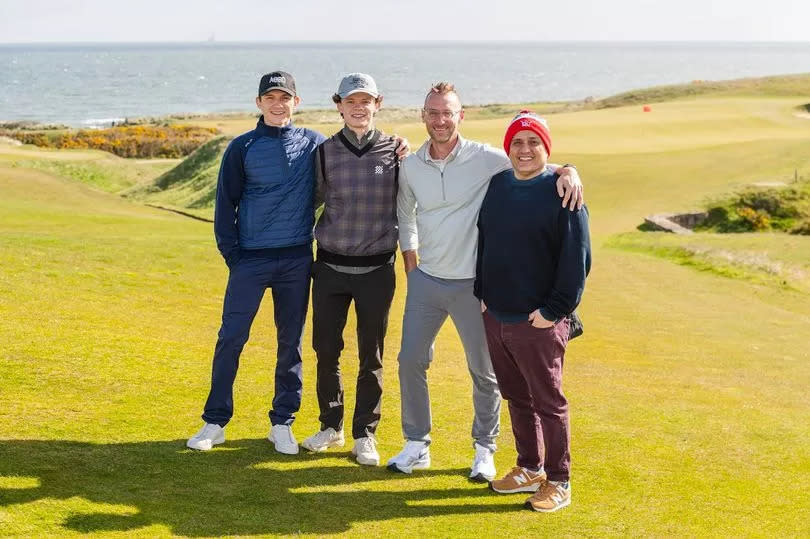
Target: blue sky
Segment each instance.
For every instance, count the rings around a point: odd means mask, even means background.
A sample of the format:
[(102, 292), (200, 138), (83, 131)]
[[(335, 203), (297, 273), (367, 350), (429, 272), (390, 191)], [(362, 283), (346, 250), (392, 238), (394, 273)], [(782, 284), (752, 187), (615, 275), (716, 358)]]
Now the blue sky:
[(637, 0), (471, 0), (454, 2), (435, 0), (382, 0), (339, 2), (332, 0), (177, 0), (70, 0), (0, 0), (0, 43), (118, 41), (203, 41), (214, 35), (217, 41), (273, 41), (490, 40), (534, 40), (729, 41), (810, 41), (810, 1), (806, 0), (687, 0), (671, 1)]

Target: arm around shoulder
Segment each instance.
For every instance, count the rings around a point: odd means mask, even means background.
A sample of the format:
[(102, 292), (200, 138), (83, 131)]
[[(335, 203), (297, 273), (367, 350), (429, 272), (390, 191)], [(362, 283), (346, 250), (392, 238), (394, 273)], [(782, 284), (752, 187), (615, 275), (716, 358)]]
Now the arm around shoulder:
[(568, 207), (571, 211), (582, 208), (584, 201), (584, 187), (577, 170), (574, 166), (566, 164), (562, 166), (552, 165), (556, 167), (556, 172), (558, 176), (556, 184), (558, 194), (562, 199), (562, 207)]

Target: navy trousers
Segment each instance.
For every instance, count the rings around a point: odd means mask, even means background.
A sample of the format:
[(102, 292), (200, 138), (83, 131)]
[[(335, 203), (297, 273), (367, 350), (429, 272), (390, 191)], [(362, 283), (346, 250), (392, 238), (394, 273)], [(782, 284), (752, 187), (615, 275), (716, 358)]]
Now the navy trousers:
[(277, 333), (277, 360), (275, 372), (275, 393), (269, 415), (272, 424), (292, 424), (295, 414), (300, 408), (302, 389), (301, 343), (309, 299), (312, 252), (308, 249), (294, 250), (295, 256), (285, 253), (283, 257), (262, 255), (255, 256), (244, 250), (241, 258), (231, 267), (224, 303), (222, 320), (213, 360), (211, 388), (202, 417), (205, 422), (226, 426), (233, 414), (233, 385), (238, 368), (240, 355), (249, 336), (250, 329), (266, 289), (271, 287), (274, 306), (274, 316)]

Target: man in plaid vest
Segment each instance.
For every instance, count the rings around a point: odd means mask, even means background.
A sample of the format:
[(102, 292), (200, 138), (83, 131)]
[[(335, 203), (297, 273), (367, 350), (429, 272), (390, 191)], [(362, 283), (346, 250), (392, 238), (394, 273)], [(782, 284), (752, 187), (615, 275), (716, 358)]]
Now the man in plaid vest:
[[(354, 301), (357, 323), (359, 366), (356, 400), (352, 424), (353, 453), (360, 464), (379, 465), (375, 434), (380, 417), (382, 386), (382, 357), (389, 312), (395, 289), (394, 259), (398, 240), (396, 203), (399, 162), (397, 151), (399, 140), (374, 128), (374, 117), (383, 100), (372, 77), (361, 73), (352, 73), (343, 78), (333, 99), (345, 122), (344, 127), (320, 146), (316, 163), (316, 208), (323, 203), (323, 212), (315, 228), (317, 259), (313, 267), (313, 347), (317, 356), (317, 392), (320, 414), (321, 429), (301, 443), (304, 448), (317, 452), (344, 445), (344, 394), (338, 361), (344, 345), (342, 336), (350, 304)], [(406, 155), (408, 148), (404, 143), (402, 153)]]

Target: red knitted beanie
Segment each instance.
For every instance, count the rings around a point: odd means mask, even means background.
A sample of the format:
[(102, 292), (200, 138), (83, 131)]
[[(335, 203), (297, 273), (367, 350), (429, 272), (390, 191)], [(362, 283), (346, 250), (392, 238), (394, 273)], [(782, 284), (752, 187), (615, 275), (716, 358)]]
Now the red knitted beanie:
[(546, 149), (547, 155), (551, 156), (551, 146), (552, 148), (550, 133), (546, 120), (528, 110), (521, 110), (513, 119), (507, 128), (504, 140), (504, 149), (508, 156), (513, 137), (520, 131), (525, 130), (530, 130), (537, 134), (541, 139)]

